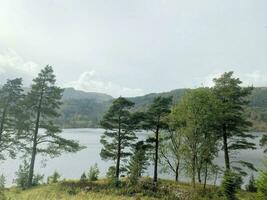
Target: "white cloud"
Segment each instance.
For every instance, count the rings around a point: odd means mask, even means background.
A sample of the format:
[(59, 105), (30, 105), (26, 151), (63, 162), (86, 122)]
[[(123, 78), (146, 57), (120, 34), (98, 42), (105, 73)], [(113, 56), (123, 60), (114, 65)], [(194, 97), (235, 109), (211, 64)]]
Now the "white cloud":
[(81, 74), (78, 80), (70, 82), (64, 85), (64, 87), (72, 87), (76, 89), (85, 91), (90, 92), (96, 92), (105, 93), (111, 95), (115, 97), (124, 96), (126, 97), (139, 96), (144, 94), (142, 89), (135, 89), (121, 86), (121, 85), (111, 82), (103, 81), (98, 79), (94, 70), (90, 71), (88, 71)]
[(32, 61), (28, 61), (23, 58), (19, 55), (18, 56), (17, 52), (11, 49), (7, 49), (2, 53), (0, 53), (0, 74), (3, 74), (11, 71), (16, 73), (21, 74), (21, 73), (25, 75), (34, 76), (37, 74), (40, 69), (39, 65), (36, 63)]
[[(267, 74), (265, 74), (258, 70), (247, 73), (235, 73), (234, 71), (234, 77), (238, 78), (243, 82), (242, 85), (246, 86), (250, 86), (252, 85), (256, 87), (266, 87), (267, 83)], [(213, 80), (215, 78), (221, 77), (220, 76), (224, 73), (222, 72), (220, 73), (215, 73), (208, 75), (202, 79), (202, 86), (212, 87), (214, 85)]]
[(266, 86), (267, 84), (267, 75), (261, 72), (261, 71), (255, 70), (257, 71), (254, 71), (250, 73), (245, 74), (244, 76), (244, 80), (243, 82), (248, 85), (259, 86)]

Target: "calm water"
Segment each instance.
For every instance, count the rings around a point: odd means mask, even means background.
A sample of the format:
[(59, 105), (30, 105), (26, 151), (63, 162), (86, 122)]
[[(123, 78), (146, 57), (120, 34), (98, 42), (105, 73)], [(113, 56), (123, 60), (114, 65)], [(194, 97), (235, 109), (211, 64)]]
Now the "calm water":
[[(45, 158), (38, 156), (36, 162), (35, 172), (40, 174), (44, 174), (46, 178), (56, 170), (66, 179), (79, 179), (82, 173), (88, 171), (89, 167), (97, 163), (99, 168), (101, 172), (100, 176), (104, 177), (106, 173), (108, 168), (112, 163), (101, 160), (99, 154), (102, 147), (100, 143), (100, 137), (104, 131), (103, 129), (65, 129), (62, 134), (65, 138), (77, 140), (83, 145), (87, 147), (87, 148), (75, 154), (64, 154), (59, 157), (53, 159)], [(0, 164), (0, 174), (3, 173), (6, 177), (8, 187), (12, 184), (13, 180), (15, 177), (15, 173), (17, 170), (21, 161), (19, 158), (14, 160), (8, 160)], [(249, 161), (253, 163), (258, 167), (260, 167), (264, 156), (262, 149), (258, 149), (253, 151), (249, 150), (243, 151), (239, 154), (235, 156), (239, 159), (243, 159)], [(223, 154), (220, 153), (218, 158), (215, 161), (223, 165)], [(169, 174), (161, 174), (160, 177), (173, 179), (173, 175)], [(138, 134), (139, 138), (146, 137), (147, 133)], [(150, 167), (147, 172), (146, 175), (152, 174), (152, 167)], [(254, 142), (258, 143), (259, 139), (258, 137)], [(255, 133), (260, 136), (260, 133)]]

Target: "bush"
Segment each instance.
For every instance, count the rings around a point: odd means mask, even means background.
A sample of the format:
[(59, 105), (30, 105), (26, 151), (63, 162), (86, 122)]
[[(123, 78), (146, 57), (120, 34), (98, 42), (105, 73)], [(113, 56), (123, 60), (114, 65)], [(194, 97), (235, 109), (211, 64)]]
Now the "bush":
[[(19, 167), (18, 171), (15, 173), (16, 177), (14, 181), (17, 185), (18, 186), (22, 188), (22, 189), (26, 189), (28, 185), (29, 169), (30, 168), (29, 163), (25, 160), (24, 159), (23, 164), (20, 164)], [(45, 176), (41, 175), (38, 174), (33, 176), (33, 180), (32, 185), (34, 186), (41, 185), (39, 184), (43, 181), (43, 177)]]
[(47, 182), (48, 184), (51, 183), (57, 183), (61, 177), (61, 176), (56, 170), (52, 175), (47, 178)]
[(257, 182), (258, 194), (260, 199), (265, 199), (263, 200), (267, 199), (266, 196), (267, 198), (267, 158), (264, 164), (265, 166), (265, 168), (260, 174), (259, 178)]
[(229, 170), (225, 172), (222, 183), (222, 187), (223, 193), (227, 200), (235, 200), (237, 199), (236, 196), (237, 189), (241, 188), (242, 180), (241, 176), (238, 174)]
[(2, 175), (4, 174), (0, 175), (0, 190), (5, 188), (6, 179), (4, 175)]
[(106, 175), (107, 178), (110, 179), (114, 179), (115, 178), (115, 174), (116, 168), (113, 166), (111, 166), (111, 168), (110, 166)]
[(80, 180), (81, 182), (85, 182), (87, 179), (87, 175), (86, 177), (85, 171), (81, 176)]
[(88, 174), (88, 177), (89, 181), (94, 181), (98, 180), (98, 177), (100, 173), (99, 169), (96, 163), (95, 165), (90, 167)]
[(23, 164), (20, 164), (19, 167), (18, 171), (15, 173), (16, 177), (14, 181), (17, 185), (18, 186), (24, 189), (27, 188), (28, 179), (29, 169), (29, 165), (27, 161), (25, 160), (24, 159)]
[(248, 185), (246, 185), (246, 191), (251, 192), (256, 192), (257, 190), (256, 183), (253, 175), (251, 175), (250, 178)]

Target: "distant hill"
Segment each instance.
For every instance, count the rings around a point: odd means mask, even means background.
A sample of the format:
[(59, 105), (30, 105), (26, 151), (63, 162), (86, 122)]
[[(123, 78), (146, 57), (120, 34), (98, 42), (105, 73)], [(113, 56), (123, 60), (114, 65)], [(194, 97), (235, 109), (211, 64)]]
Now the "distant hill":
[[(79, 128), (98, 127), (101, 119), (104, 114), (108, 109), (112, 102), (114, 98), (109, 95), (100, 93), (79, 91), (72, 88), (66, 88), (63, 95), (63, 104), (61, 110), (62, 115), (58, 122), (64, 128)], [(246, 109), (247, 114), (250, 119), (254, 125), (253, 130), (263, 131), (267, 131), (267, 87), (263, 87), (259, 88), (255, 88), (249, 98), (251, 104)], [(142, 111), (147, 109), (152, 102), (155, 97), (160, 96), (173, 96), (173, 104), (177, 103), (181, 98), (189, 89), (177, 89), (169, 92), (157, 93), (153, 93), (142, 96), (127, 98), (134, 102), (135, 106), (134, 110)]]
[(78, 99), (80, 100), (83, 99), (93, 100), (97, 102), (102, 102), (111, 100), (114, 98), (111, 96), (106, 94), (93, 92), (86, 92), (78, 90), (76, 90), (73, 88), (65, 88), (64, 91), (63, 96), (63, 100)]

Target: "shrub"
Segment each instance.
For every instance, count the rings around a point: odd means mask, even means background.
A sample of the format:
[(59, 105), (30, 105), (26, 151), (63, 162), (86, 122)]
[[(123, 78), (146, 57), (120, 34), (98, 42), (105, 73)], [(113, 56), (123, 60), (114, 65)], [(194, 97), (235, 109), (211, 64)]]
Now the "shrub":
[[(28, 181), (29, 169), (29, 163), (25, 160), (24, 159), (23, 164), (20, 164), (19, 167), (18, 171), (15, 173), (16, 177), (14, 180), (14, 183), (18, 184), (16, 185), (18, 186), (22, 188), (22, 189), (26, 189), (28, 185)], [(42, 181), (44, 176), (38, 174), (33, 176), (33, 181), (32, 185), (35, 186), (40, 185), (40, 184)]]
[(240, 175), (236, 173), (229, 170), (225, 172), (222, 183), (222, 188), (224, 195), (225, 196), (227, 200), (234, 200), (238, 199), (236, 197), (237, 188), (238, 189), (240, 188), (242, 183), (242, 179)]
[(4, 174), (0, 175), (0, 190), (5, 188), (6, 179), (4, 175), (2, 175)]
[(85, 171), (81, 176), (80, 180), (81, 182), (85, 182), (87, 179), (87, 175), (86, 177)]
[(100, 173), (99, 169), (96, 163), (95, 165), (90, 167), (88, 174), (88, 177), (89, 181), (94, 181), (98, 180), (98, 177)]
[(61, 176), (56, 170), (52, 175), (47, 178), (47, 182), (48, 184), (51, 183), (57, 183), (61, 177)]
[(250, 176), (250, 179), (248, 185), (246, 185), (246, 190), (249, 192), (256, 192), (257, 190), (256, 184), (253, 174)]
[(258, 192), (259, 198), (263, 199), (267, 199), (266, 196), (267, 198), (267, 158), (266, 161), (264, 163), (265, 169), (261, 172), (258, 180), (257, 183)]

